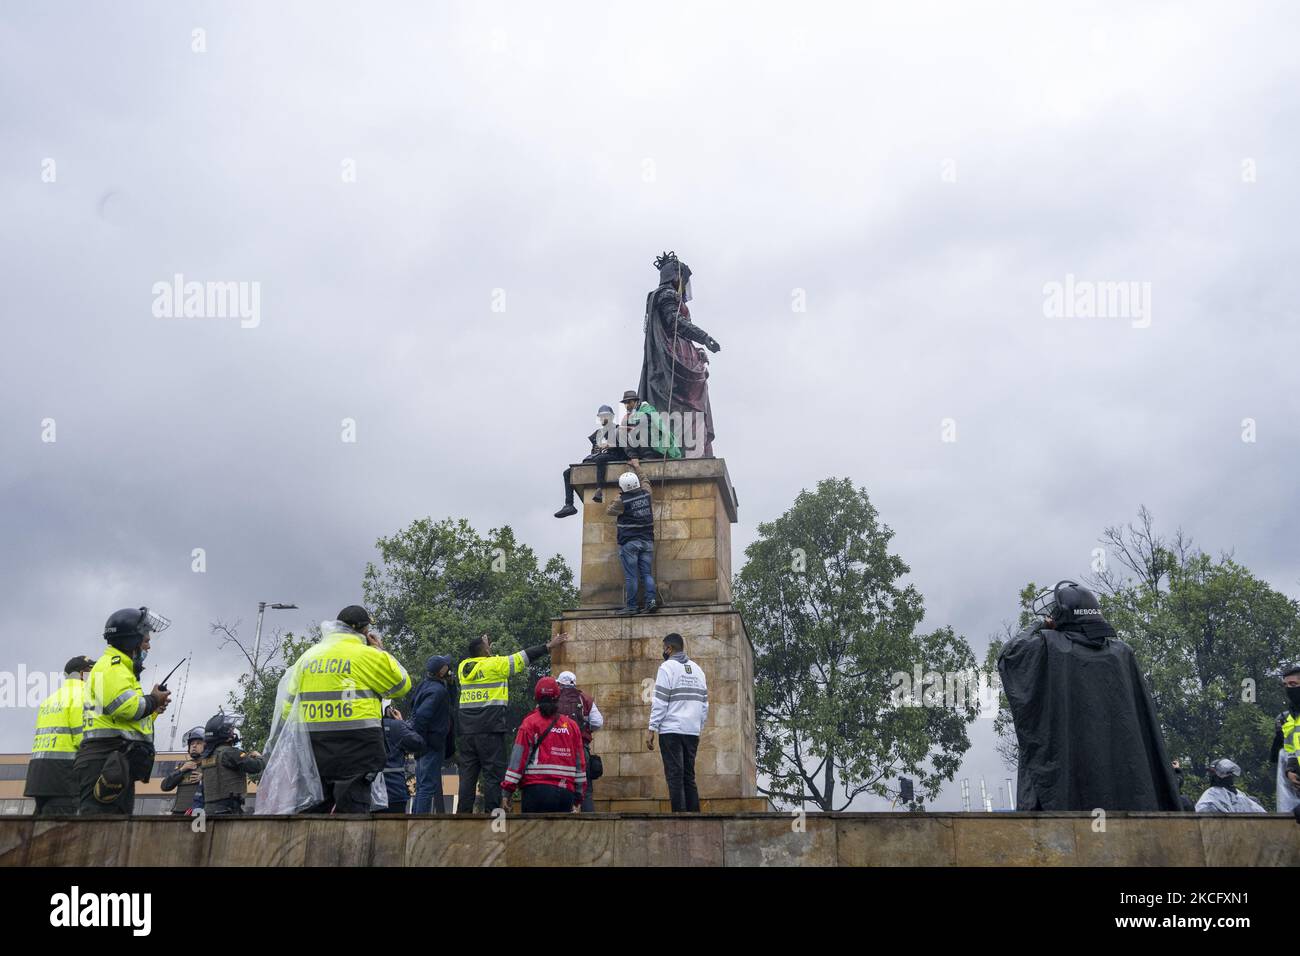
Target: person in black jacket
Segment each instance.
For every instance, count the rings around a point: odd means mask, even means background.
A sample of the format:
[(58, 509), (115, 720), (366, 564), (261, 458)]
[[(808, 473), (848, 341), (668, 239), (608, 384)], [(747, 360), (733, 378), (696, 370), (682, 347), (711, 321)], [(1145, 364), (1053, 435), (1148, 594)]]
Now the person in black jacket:
[[(637, 474), (630, 471), (619, 477), (621, 496), (606, 509), (608, 514), (617, 517), (617, 537), (620, 561), (624, 571), (625, 581), (624, 614), (653, 613), (658, 610), (656, 587), (652, 572), (654, 549), (654, 526), (653, 503), (649, 489), (642, 486)], [(638, 612), (637, 597), (639, 583), (643, 584), (644, 608)]]
[(178, 815), (188, 815), (195, 807), (195, 798), (200, 788), (203, 774), (199, 763), (205, 747), (204, 728), (197, 726), (186, 732), (183, 739), (190, 759), (181, 763), (174, 771), (164, 776), (159, 788), (164, 792), (176, 791), (176, 798), (171, 813)]
[(1013, 719), (1019, 753), (1016, 809), (1023, 811), (1117, 810), (1136, 811), (1179, 811), (1182, 806), (1171, 762), (1167, 757), (1155, 707), (1132, 649), (1115, 634), (1094, 593), (1068, 579), (1041, 593), (1032, 604), (1038, 619), (1003, 647), (997, 665)]
[(204, 725), (204, 752), (198, 762), (202, 773), (202, 812), (207, 815), (242, 815), (248, 783), (248, 775), (261, 773), (266, 763), (258, 751), (247, 752), (239, 748), (239, 736), (234, 715), (219, 712)]
[(384, 709), (382, 725), (387, 751), (387, 758), (384, 771), (389, 806), (376, 812), (405, 813), (410, 796), (406, 781), (406, 760), (408, 754), (421, 755), (425, 749), (425, 743), (417, 732), (403, 719), (400, 711), (391, 705)]
[(452, 661), (449, 656), (437, 655), (427, 661), (425, 678), (411, 696), (412, 727), (422, 739), (426, 749), (417, 762), (417, 786), (412, 813), (446, 813), (442, 787), (442, 762), (455, 754), (453, 719), (450, 695), (447, 685)]
[[(611, 406), (601, 405), (597, 413), (599, 428), (587, 437), (592, 451), (582, 461), (595, 463), (598, 487), (591, 501), (602, 504), (607, 464), (612, 461), (625, 461), (627, 457), (625, 450), (616, 441), (614, 412)], [(566, 468), (563, 473), (565, 505), (553, 515), (558, 519), (576, 514), (577, 510), (573, 503), (574, 491), (571, 481), (571, 468)]]

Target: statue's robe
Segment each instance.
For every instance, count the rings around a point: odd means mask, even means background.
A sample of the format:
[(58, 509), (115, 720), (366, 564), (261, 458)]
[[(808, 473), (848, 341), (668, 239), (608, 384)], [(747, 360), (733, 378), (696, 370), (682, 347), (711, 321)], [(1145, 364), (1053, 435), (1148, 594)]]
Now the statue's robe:
[(714, 428), (708, 389), (708, 362), (702, 346), (709, 340), (708, 334), (692, 323), (688, 309), (672, 284), (662, 284), (647, 297), (643, 362), (637, 395), (675, 423), (683, 422), (673, 430), (686, 458), (713, 457)]

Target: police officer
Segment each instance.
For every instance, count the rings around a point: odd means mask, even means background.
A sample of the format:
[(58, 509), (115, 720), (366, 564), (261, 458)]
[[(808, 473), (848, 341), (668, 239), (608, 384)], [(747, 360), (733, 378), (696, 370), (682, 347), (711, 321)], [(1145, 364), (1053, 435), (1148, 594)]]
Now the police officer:
[(134, 807), (135, 783), (148, 781), (154, 760), (154, 722), (157, 715), (166, 711), (171, 692), (155, 684), (147, 694), (138, 680), (150, 648), (151, 636), (167, 628), (171, 621), (143, 607), (122, 609), (109, 616), (103, 635), (109, 646), (90, 671), (84, 691), (84, 719), (82, 743), (73, 764), (79, 791), (79, 811), (82, 815), (97, 814), (129, 815)]
[(203, 755), (205, 727), (196, 726), (187, 731), (183, 738), (190, 759), (184, 762), (175, 770), (164, 777), (159, 788), (165, 792), (177, 791), (172, 812), (177, 815), (188, 815), (202, 806), (201, 800), (196, 804), (202, 781), (202, 771), (198, 762)]
[(1074, 582), (1064, 579), (1035, 597), (1030, 608), (1038, 619), (1006, 643), (996, 663), (1014, 723), (1019, 755), (1017, 809), (1024, 811), (1094, 810), (1179, 811), (1182, 805), (1153, 701), (1134, 653), (1106, 619), (1096, 594)]
[(205, 726), (203, 735), (204, 749), (199, 764), (202, 772), (203, 810), (206, 815), (242, 815), (249, 774), (257, 774), (263, 770), (265, 762), (259, 752), (246, 752), (238, 748), (238, 733), (235, 716), (219, 712)]
[(284, 707), (297, 707), (297, 718), (307, 727), (324, 799), (304, 813), (365, 813), (371, 809), (371, 783), (383, 770), (388, 755), (382, 726), (382, 698), (403, 698), (411, 687), (410, 677), (398, 661), (384, 649), (380, 637), (370, 630), (374, 623), (366, 608), (355, 605), (340, 610), (337, 620), (322, 628), (322, 639), (302, 654), (291, 670), (286, 687), (289, 698)]
[(562, 633), (544, 645), (533, 646), (509, 655), (491, 656), (492, 639), (484, 634), (470, 642), (457, 669), (457, 676), (460, 687), (457, 723), (461, 734), (457, 746), (460, 780), (457, 813), (473, 813), (478, 779), (482, 778), (484, 806), (489, 812), (499, 806), (501, 801), (501, 784), (506, 768), (506, 759), (504, 735), (509, 729), (507, 725), (508, 683), (510, 678), (525, 671), (529, 663), (540, 658), (569, 638)]
[(1270, 749), (1270, 760), (1278, 763), (1276, 790), (1277, 812), (1292, 812), (1300, 819), (1300, 663), (1293, 663), (1282, 670), (1282, 682), (1288, 705), (1276, 718), (1275, 736)]
[(74, 769), (74, 760), (82, 739), (84, 680), (95, 662), (83, 655), (69, 659), (64, 669), (65, 682), (41, 703), (23, 795), (35, 798), (35, 815), (76, 815), (79, 801)]

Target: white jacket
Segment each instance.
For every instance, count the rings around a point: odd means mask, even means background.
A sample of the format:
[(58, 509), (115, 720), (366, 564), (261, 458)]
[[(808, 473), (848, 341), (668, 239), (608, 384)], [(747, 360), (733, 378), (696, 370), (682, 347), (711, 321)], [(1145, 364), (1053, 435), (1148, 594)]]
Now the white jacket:
[(707, 718), (708, 696), (706, 678), (700, 666), (686, 657), (685, 653), (677, 653), (660, 665), (656, 679), (649, 725), (650, 732), (699, 736)]

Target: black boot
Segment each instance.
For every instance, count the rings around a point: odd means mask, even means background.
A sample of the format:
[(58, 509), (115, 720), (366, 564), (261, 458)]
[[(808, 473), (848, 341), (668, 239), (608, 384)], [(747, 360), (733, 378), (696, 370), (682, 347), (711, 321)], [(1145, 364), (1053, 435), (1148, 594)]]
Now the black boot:
[(592, 498), (593, 503), (603, 503), (603, 492), (599, 487)]
[(571, 516), (577, 513), (576, 507), (569, 501), (565, 506), (555, 513), (553, 517), (560, 518)]

